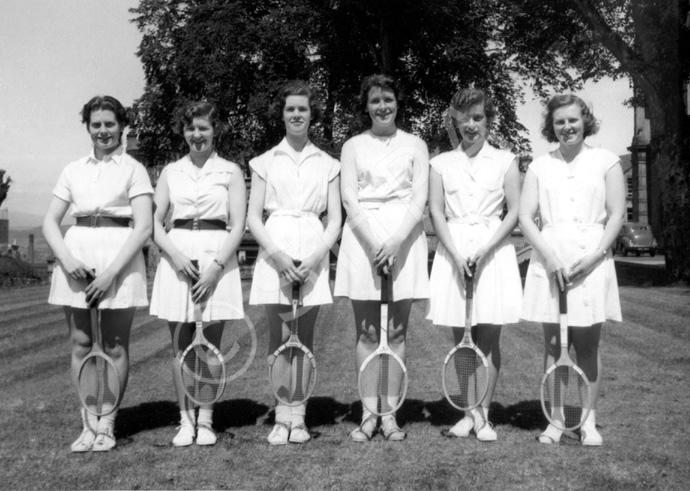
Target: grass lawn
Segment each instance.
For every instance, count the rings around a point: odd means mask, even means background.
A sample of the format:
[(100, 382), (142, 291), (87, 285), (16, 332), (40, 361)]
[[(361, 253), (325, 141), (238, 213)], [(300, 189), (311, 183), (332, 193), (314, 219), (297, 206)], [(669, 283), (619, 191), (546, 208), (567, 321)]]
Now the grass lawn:
[(247, 307), (247, 319), (256, 327), (259, 343), (257, 359), (242, 377), (230, 383), (215, 413), (214, 425), (220, 436), (216, 447), (173, 448), (170, 443), (179, 417), (170, 376), (171, 348), (166, 324), (139, 310), (132, 333), (130, 382), (116, 423), (117, 448), (109, 453), (71, 454), (68, 447), (81, 431), (78, 399), (69, 379), (69, 341), (62, 309), (46, 305), (48, 286), (0, 291), (0, 384), (3, 396), (0, 402), (0, 489), (508, 489), (609, 490), (687, 489), (690, 478), (690, 430), (688, 423), (690, 352), (690, 288), (681, 287), (621, 287), (624, 323), (605, 324), (602, 341), (604, 383), (597, 419), (605, 442), (602, 448), (583, 448), (571, 437), (558, 446), (539, 445), (535, 439), (546, 424), (537, 398), (542, 362), (541, 326), (524, 322), (504, 329), (502, 337), (502, 371), (490, 416), (500, 438), (494, 443), (442, 438), (440, 431), (456, 422), (458, 415), (442, 398), (439, 366), (448, 348), (445, 338), (424, 319), (420, 304), (413, 307), (409, 339), (410, 390), (398, 419), (409, 437), (403, 442), (385, 442), (379, 435), (369, 444), (355, 444), (347, 437), (360, 418), (353, 357), (354, 333), (350, 303), (342, 299), (321, 309), (315, 348), (320, 373), (314, 397), (309, 401), (307, 422), (314, 438), (309, 444), (271, 447), (265, 441), (273, 422), (265, 359), (267, 336), (263, 308)]

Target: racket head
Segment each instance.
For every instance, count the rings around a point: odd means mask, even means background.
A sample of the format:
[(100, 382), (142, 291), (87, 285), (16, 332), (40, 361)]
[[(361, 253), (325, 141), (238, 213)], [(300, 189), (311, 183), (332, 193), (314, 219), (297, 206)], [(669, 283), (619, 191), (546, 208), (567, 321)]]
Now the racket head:
[(562, 431), (573, 431), (581, 427), (588, 415), (591, 407), (592, 396), (590, 383), (584, 372), (571, 362), (553, 364), (545, 373), (540, 384), (540, 398), (543, 411), (549, 423)]
[(274, 396), (279, 402), (288, 406), (297, 406), (307, 401), (314, 391), (317, 372), (315, 359), (312, 352), (305, 346), (300, 343), (289, 342), (278, 348), (271, 357), (269, 365), (269, 380)]
[(179, 361), (181, 377), (185, 394), (192, 402), (198, 405), (208, 405), (218, 401), (224, 392), (226, 381), (226, 369), (223, 356), (213, 344), (203, 341), (193, 341), (180, 356)]
[(398, 355), (389, 350), (378, 350), (367, 357), (360, 368), (358, 376), (358, 388), (363, 407), (375, 415), (383, 416), (395, 413), (402, 405), (405, 399), (408, 386), (408, 373), (405, 365)]
[(78, 393), (83, 407), (90, 413), (98, 417), (105, 416), (116, 410), (120, 402), (122, 389), (119, 371), (111, 358), (101, 351), (91, 353), (84, 358), (80, 366), (77, 381)]
[(459, 344), (446, 355), (443, 365), (442, 384), (445, 397), (451, 405), (460, 410), (469, 410), (475, 408), (481, 404), (487, 395), (489, 387), (489, 367), (487, 359), (476, 346)]

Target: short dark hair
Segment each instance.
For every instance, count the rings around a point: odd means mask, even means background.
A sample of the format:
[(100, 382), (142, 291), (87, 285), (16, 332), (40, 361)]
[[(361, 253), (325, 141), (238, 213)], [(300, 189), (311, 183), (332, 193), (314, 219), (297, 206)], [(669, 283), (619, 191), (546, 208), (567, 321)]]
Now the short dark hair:
[(492, 98), (483, 91), (476, 88), (464, 88), (457, 91), (454, 95), (451, 101), (451, 107), (459, 111), (465, 111), (469, 109), (474, 105), (483, 104), (485, 114), (490, 125), (494, 123), (497, 113), (496, 108)]
[(88, 101), (83, 107), (81, 112), (82, 122), (88, 127), (90, 124), (92, 112), (99, 110), (108, 110), (113, 112), (116, 118), (117, 122), (121, 125), (123, 129), (129, 124), (129, 118), (126, 110), (122, 104), (118, 100), (111, 96), (105, 95), (97, 95)]
[(278, 90), (276, 96), (269, 109), (269, 118), (274, 121), (278, 122), (282, 121), (282, 116), (288, 96), (305, 96), (308, 98), (311, 114), (310, 126), (316, 123), (321, 119), (323, 112), (320, 100), (316, 91), (309, 86), (306, 82), (299, 80), (294, 80), (288, 82)]
[(371, 127), (372, 121), (367, 109), (369, 92), (373, 88), (392, 91), (396, 99), (397, 104), (396, 125), (402, 121), (405, 106), (406, 96), (404, 90), (399, 82), (392, 76), (381, 74), (375, 74), (364, 78), (362, 81), (360, 89), (358, 111), (361, 122), (367, 127)]
[(191, 124), (194, 118), (206, 118), (211, 124), (214, 130), (214, 136), (219, 138), (226, 130), (225, 124), (221, 121), (218, 107), (215, 103), (208, 101), (190, 101), (183, 106), (177, 113), (174, 125), (174, 130), (176, 134), (184, 135), (184, 127)]
[(596, 134), (599, 128), (599, 124), (595, 117), (591, 108), (578, 96), (571, 94), (560, 94), (552, 97), (546, 104), (541, 132), (548, 142), (559, 142), (553, 128), (553, 113), (559, 108), (571, 105), (576, 104), (580, 107), (584, 126), (584, 138)]

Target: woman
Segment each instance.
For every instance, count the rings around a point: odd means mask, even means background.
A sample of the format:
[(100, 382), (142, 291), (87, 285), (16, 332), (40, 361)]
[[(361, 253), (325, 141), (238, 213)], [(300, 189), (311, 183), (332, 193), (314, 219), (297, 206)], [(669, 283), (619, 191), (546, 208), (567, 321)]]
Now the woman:
[[(549, 142), (559, 142), (559, 148), (533, 161), (526, 175), (520, 205), (519, 222), (525, 237), (534, 247), (526, 280), (522, 314), (524, 319), (543, 323), (545, 349), (544, 368), (553, 364), (560, 351), (558, 291), (568, 288), (568, 308), (569, 338), (574, 348), (578, 363), (590, 381), (592, 389), (592, 409), (580, 430), (581, 444), (588, 446), (600, 446), (603, 440), (596, 428), (596, 404), (601, 382), (601, 369), (599, 357), (599, 342), (602, 325), (607, 319), (621, 321), (621, 312), (615, 270), (610, 248), (620, 230), (625, 210), (625, 184), (619, 158), (611, 152), (586, 145), (583, 140), (598, 130), (597, 122), (591, 110), (580, 97), (568, 94), (554, 96), (547, 103), (542, 132)], [(550, 424), (538, 439), (543, 443), (558, 443), (562, 432)], [(543, 225), (541, 232), (534, 221), (538, 211)]]
[[(301, 299), (305, 310), (301, 309), (298, 335), (303, 344), (313, 351), (314, 328), (320, 305), (332, 302), (329, 281), (329, 252), (338, 237), (341, 221), (339, 182), (340, 163), (312, 144), (309, 138), (309, 127), (319, 119), (321, 112), (316, 93), (303, 81), (291, 81), (281, 88), (270, 110), (271, 116), (285, 126), (285, 137), (279, 144), (250, 162), (252, 180), (248, 216), (249, 228), (260, 247), (253, 277), (249, 304), (265, 304), (269, 327), (269, 356), (288, 339), (289, 331), (284, 321), (291, 318), (291, 286), (293, 282), (301, 282)], [(275, 408), (275, 424), (268, 437), (269, 444), (304, 443), (311, 438), (304, 421), (306, 405), (289, 406), (278, 403)], [(326, 211), (328, 220), (325, 230), (319, 217)], [(262, 220), (264, 209), (268, 215), (266, 222)], [(302, 261), (297, 266), (295, 260)]]
[[(499, 343), (502, 324), (519, 322), (522, 291), (515, 250), (508, 237), (517, 224), (520, 189), (520, 176), (516, 157), (509, 152), (497, 149), (486, 142), (496, 115), (495, 107), (491, 99), (478, 89), (462, 89), (454, 95), (449, 110), (450, 116), (461, 137), (458, 148), (431, 159), (429, 210), (439, 242), (431, 273), (431, 310), (428, 317), (435, 325), (449, 326), (453, 345), (459, 343), (464, 333), (465, 319), (465, 274), (472, 276), (470, 265), (476, 265), (476, 289), (473, 302), (472, 336), (489, 362), (489, 384), (486, 396), (481, 405), (469, 412), (445, 434), (454, 437), (467, 437), (473, 431), (479, 441), (496, 441), (497, 435), (489, 421), (488, 414), (500, 369), (501, 360)], [(501, 220), (505, 205), (508, 211)]]
[[(201, 406), (196, 419), (193, 404), (185, 394), (176, 357), (194, 340), (194, 304), (201, 303), (202, 319), (207, 325), (203, 332), (211, 343), (219, 347), (223, 329), (229, 319), (243, 319), (242, 290), (236, 253), (244, 231), (246, 206), (246, 190), (242, 171), (238, 165), (219, 157), (215, 150), (214, 141), (223, 131), (217, 107), (208, 101), (188, 103), (180, 112), (176, 130), (182, 134), (189, 148), (189, 153), (181, 159), (165, 167), (160, 176), (155, 191), (154, 240), (163, 253), (156, 273), (152, 295), (151, 313), (168, 321), (173, 345), (172, 374), (177, 397), (180, 407), (180, 428), (172, 442), (174, 446), (189, 446), (196, 440), (196, 445), (214, 445), (217, 439), (212, 427), (213, 405)], [(171, 228), (167, 233), (163, 223), (172, 207)], [(191, 261), (198, 260), (198, 269)]]
[[(48, 303), (63, 305), (69, 327), (71, 344), (71, 376), (76, 386), (81, 362), (92, 349), (91, 327), (89, 305), (97, 302), (101, 311), (101, 334), (104, 350), (112, 357), (121, 377), (123, 394), (127, 384), (129, 368), (129, 338), (135, 308), (147, 305), (145, 264), (141, 249), (151, 232), (151, 196), (154, 192), (144, 166), (126, 154), (121, 144), (123, 132), (128, 123), (127, 113), (120, 102), (109, 96), (96, 96), (84, 105), (81, 116), (93, 143), (93, 149), (89, 155), (67, 165), (58, 179), (43, 225), (43, 233), (58, 262), (58, 267), (54, 269)], [(113, 429), (117, 410), (99, 419), (82, 409), (83, 431), (70, 447), (73, 452), (108, 451), (116, 445)], [(70, 205), (76, 221), (63, 238), (59, 226)], [(96, 279), (89, 281), (93, 271)]]
[[(405, 339), (411, 306), (414, 299), (426, 299), (429, 295), (426, 240), (421, 221), (428, 194), (428, 149), (421, 139), (397, 128), (402, 115), (404, 102), (397, 80), (385, 75), (373, 75), (363, 79), (359, 99), (360, 118), (369, 129), (347, 141), (343, 146), (341, 158), (342, 168), (341, 192), (347, 216), (337, 265), (335, 295), (349, 297), (352, 302), (356, 326), (355, 364), (358, 372), (365, 358), (377, 348), (380, 331), (380, 273), (385, 269), (390, 271), (393, 281), (392, 326), (388, 331), (390, 347), (404, 360), (406, 351)], [(350, 435), (355, 442), (370, 441), (377, 428), (377, 418), (364, 407), (362, 422)], [(381, 429), (385, 438), (394, 441), (403, 440), (406, 435), (397, 424), (394, 413), (382, 418)]]

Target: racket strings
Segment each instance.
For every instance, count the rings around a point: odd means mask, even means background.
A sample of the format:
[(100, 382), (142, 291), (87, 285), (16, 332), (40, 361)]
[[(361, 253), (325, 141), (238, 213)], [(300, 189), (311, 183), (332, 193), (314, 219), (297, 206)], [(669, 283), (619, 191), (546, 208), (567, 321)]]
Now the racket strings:
[(276, 397), (282, 402), (289, 404), (296, 404), (306, 401), (311, 394), (315, 385), (315, 367), (312, 360), (307, 353), (298, 347), (289, 347), (279, 352), (275, 359), (271, 367), (270, 374), (271, 383)]
[(360, 380), (360, 389), (362, 401), (365, 407), (374, 414), (383, 415), (395, 412), (402, 404), (405, 391), (406, 372), (399, 360), (389, 354), (383, 353), (373, 358), (361, 369)]
[(187, 390), (187, 394), (191, 399), (200, 404), (209, 404), (215, 401), (221, 396), (224, 389), (224, 379), (223, 360), (219, 353), (209, 346), (205, 345), (196, 345), (186, 351), (182, 360), (182, 368), (181, 372), (183, 384)]
[(557, 366), (547, 377), (543, 388), (546, 390), (545, 405), (545, 412), (549, 421), (561, 430), (572, 430), (578, 428), (581, 424), (589, 403), (590, 394), (587, 383), (582, 374), (570, 366)]
[(107, 415), (115, 409), (119, 401), (120, 391), (120, 382), (116, 367), (104, 357), (96, 355), (90, 357), (85, 360), (80, 372), (78, 381), (79, 385), (79, 391), (85, 406), (90, 413), (99, 416)]
[(447, 397), (453, 405), (461, 409), (470, 409), (479, 405), (483, 400), (488, 389), (489, 381), (489, 371), (480, 354), (470, 347), (462, 347), (455, 351), (444, 366), (444, 388)]

